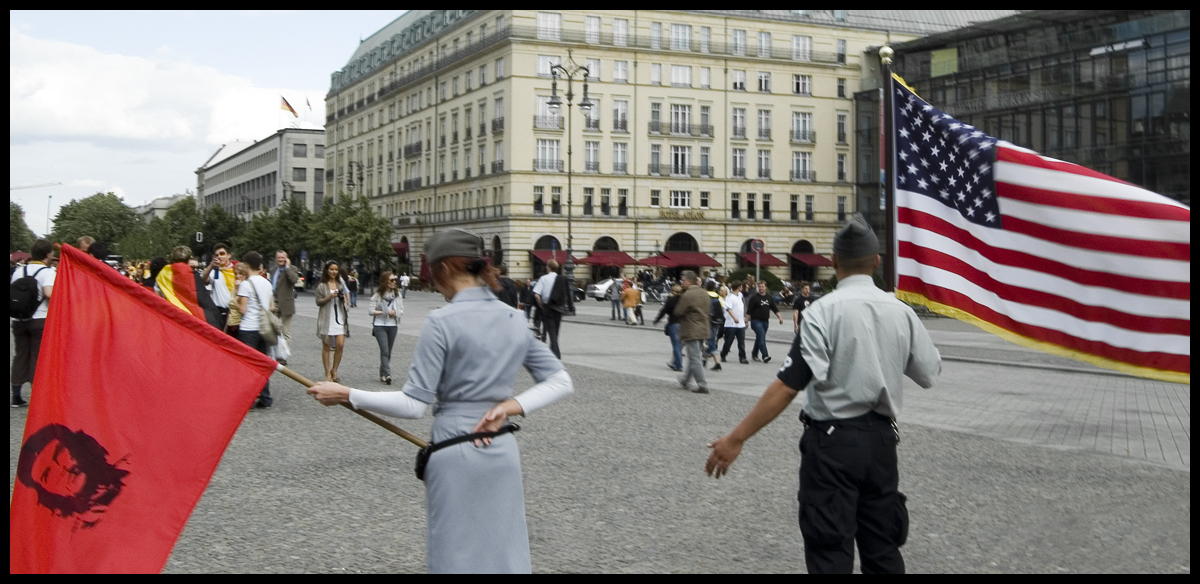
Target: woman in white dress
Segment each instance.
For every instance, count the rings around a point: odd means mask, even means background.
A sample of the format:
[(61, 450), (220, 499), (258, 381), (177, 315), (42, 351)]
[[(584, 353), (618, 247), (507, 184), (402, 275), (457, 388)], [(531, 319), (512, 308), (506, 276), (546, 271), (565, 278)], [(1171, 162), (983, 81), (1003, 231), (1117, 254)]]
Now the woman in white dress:
[[(511, 416), (526, 416), (572, 392), (571, 378), (547, 347), (530, 333), (520, 312), (498, 300), (493, 292), (500, 288), (496, 270), (483, 257), (483, 238), (466, 230), (450, 229), (437, 232), (425, 246), (434, 284), (451, 303), (429, 314), (422, 326), (412, 364), (402, 392), (367, 392), (332, 383), (318, 383), (307, 391), (324, 405), (347, 404), (393, 417), (420, 418), (429, 404), (435, 404), (432, 437), (434, 444), (480, 432), (497, 432)], [(531, 570), (520, 461), (516, 438), (511, 433), (465, 441), (432, 452), (425, 470), (427, 513), (427, 562), (430, 573), (527, 573)], [(521, 366), (529, 370), (537, 385), (513, 398), (515, 377)]]
[(339, 381), (338, 370), (342, 357), (345, 339), (349, 333), (348, 320), (349, 296), (346, 284), (338, 277), (339, 267), (335, 261), (330, 261), (325, 264), (320, 281), (315, 291), (316, 303), (319, 308), (317, 323), (317, 336), (323, 341), (322, 358), (326, 381)]

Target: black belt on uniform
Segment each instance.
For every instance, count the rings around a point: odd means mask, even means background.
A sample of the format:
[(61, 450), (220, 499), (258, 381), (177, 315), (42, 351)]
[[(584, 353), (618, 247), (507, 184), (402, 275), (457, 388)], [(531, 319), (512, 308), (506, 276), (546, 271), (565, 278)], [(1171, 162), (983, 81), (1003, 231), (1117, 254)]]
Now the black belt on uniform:
[(800, 414), (799, 419), (806, 428), (813, 427), (824, 432), (828, 432), (830, 428), (846, 428), (866, 430), (879, 429), (889, 427), (895, 432), (898, 445), (900, 440), (896, 419), (872, 411), (860, 416), (850, 418), (827, 420), (816, 420), (810, 417), (806, 411), (802, 410)]

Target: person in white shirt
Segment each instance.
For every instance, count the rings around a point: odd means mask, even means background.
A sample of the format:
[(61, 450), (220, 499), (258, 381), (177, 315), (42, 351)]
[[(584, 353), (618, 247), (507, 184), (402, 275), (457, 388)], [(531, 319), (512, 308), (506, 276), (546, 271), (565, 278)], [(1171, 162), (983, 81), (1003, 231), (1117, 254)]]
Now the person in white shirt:
[[(273, 307), (273, 292), (271, 283), (264, 276), (265, 272), (262, 257), (258, 252), (251, 251), (242, 255), (242, 261), (248, 265), (252, 275), (238, 286), (238, 309), (242, 314), (238, 335), (240, 341), (264, 354), (268, 353), (267, 344), (259, 333), (260, 325), (264, 317), (263, 312)], [(255, 404), (259, 408), (270, 408), (273, 404), (273, 399), (270, 393), (268, 378)]]
[(406, 293), (410, 283), (410, 276), (406, 273), (399, 277), (400, 288), (401, 292), (401, 299), (406, 298)]
[(398, 278), (392, 271), (386, 271), (382, 275), (377, 289), (370, 299), (369, 311), (373, 318), (373, 334), (377, 340), (380, 350), (380, 381), (390, 385), (392, 380), (390, 366), (390, 360), (392, 349), (398, 330), (399, 319), (403, 312), (403, 301), (398, 289)]
[(236, 277), (233, 271), (232, 257), (229, 246), (223, 243), (218, 243), (213, 249), (213, 257), (209, 265), (205, 267), (202, 280), (208, 289), (214, 304), (217, 308), (218, 322), (213, 325), (223, 330), (229, 316), (228, 307), (232, 298), (236, 293)]
[(720, 356), (722, 362), (727, 362), (727, 356), (736, 337), (740, 363), (748, 364), (745, 347), (745, 335), (746, 321), (744, 312), (744, 303), (740, 291), (742, 282), (734, 282), (729, 285), (730, 292), (725, 299), (725, 323), (724, 327), (725, 341)]
[(22, 387), (26, 382), (33, 383), (50, 298), (53, 290), (56, 274), (55, 268), (48, 266), (53, 260), (53, 246), (48, 240), (38, 239), (31, 247), (30, 262), (12, 272), (10, 283), (14, 283), (18, 280), (27, 276), (32, 277), (36, 280), (39, 304), (30, 318), (21, 319), (10, 318), (14, 342), (15, 353), (11, 368), (12, 396), (10, 406), (14, 408), (24, 407), (27, 403), (21, 396)]

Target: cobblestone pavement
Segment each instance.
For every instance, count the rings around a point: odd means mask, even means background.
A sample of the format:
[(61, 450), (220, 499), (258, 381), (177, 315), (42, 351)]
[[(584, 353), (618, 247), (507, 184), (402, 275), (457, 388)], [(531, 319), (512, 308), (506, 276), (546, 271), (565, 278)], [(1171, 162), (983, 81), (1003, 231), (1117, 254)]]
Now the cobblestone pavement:
[[(1189, 389), (1123, 377), (946, 361), (940, 385), (930, 390), (906, 388), (900, 451), (901, 490), (909, 496), (910, 536), (903, 552), (910, 572), (1190, 572)], [(715, 481), (702, 474), (707, 442), (730, 430), (745, 414), (774, 374), (774, 366), (733, 364), (709, 376), (716, 391), (704, 396), (680, 390), (664, 364), (670, 345), (659, 330), (584, 325), (570, 320), (563, 327), (563, 355), (577, 393), (524, 421), (520, 436), (533, 568), (540, 572), (799, 572), (804, 568), (796, 515), (800, 399), (748, 444), (728, 477)], [(275, 376), (276, 407), (248, 413), (168, 562), (166, 572), (422, 572), (424, 568), (424, 489), (411, 470), (415, 448), (341, 408), (321, 408), (290, 380)], [(341, 373), (346, 384), (379, 391), (377, 347), (367, 328), (365, 299), (352, 314), (354, 326)], [(292, 367), (315, 380), (322, 376), (311, 296), (306, 296), (294, 321)], [(409, 363), (421, 317), (443, 303), (437, 295), (410, 292), (392, 363), (399, 384)], [(10, 410), (10, 486), (27, 410)], [(1178, 462), (1154, 459), (1148, 444), (1175, 439)], [(397, 422), (418, 435), (428, 435), (431, 418)], [(533, 382), (522, 372), (517, 392)], [(780, 360), (786, 347), (771, 345)]]

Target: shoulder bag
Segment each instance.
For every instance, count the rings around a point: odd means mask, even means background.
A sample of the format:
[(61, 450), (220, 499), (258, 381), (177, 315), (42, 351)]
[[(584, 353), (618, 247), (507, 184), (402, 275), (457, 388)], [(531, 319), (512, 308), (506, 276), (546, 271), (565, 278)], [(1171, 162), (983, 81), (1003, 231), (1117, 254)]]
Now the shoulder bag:
[(282, 329), (282, 323), (278, 316), (269, 310), (269, 304), (263, 303), (261, 294), (258, 293), (258, 289), (251, 281), (251, 286), (255, 289), (255, 294), (260, 306), (260, 314), (259, 333), (267, 346), (275, 346), (278, 342), (278, 338)]

